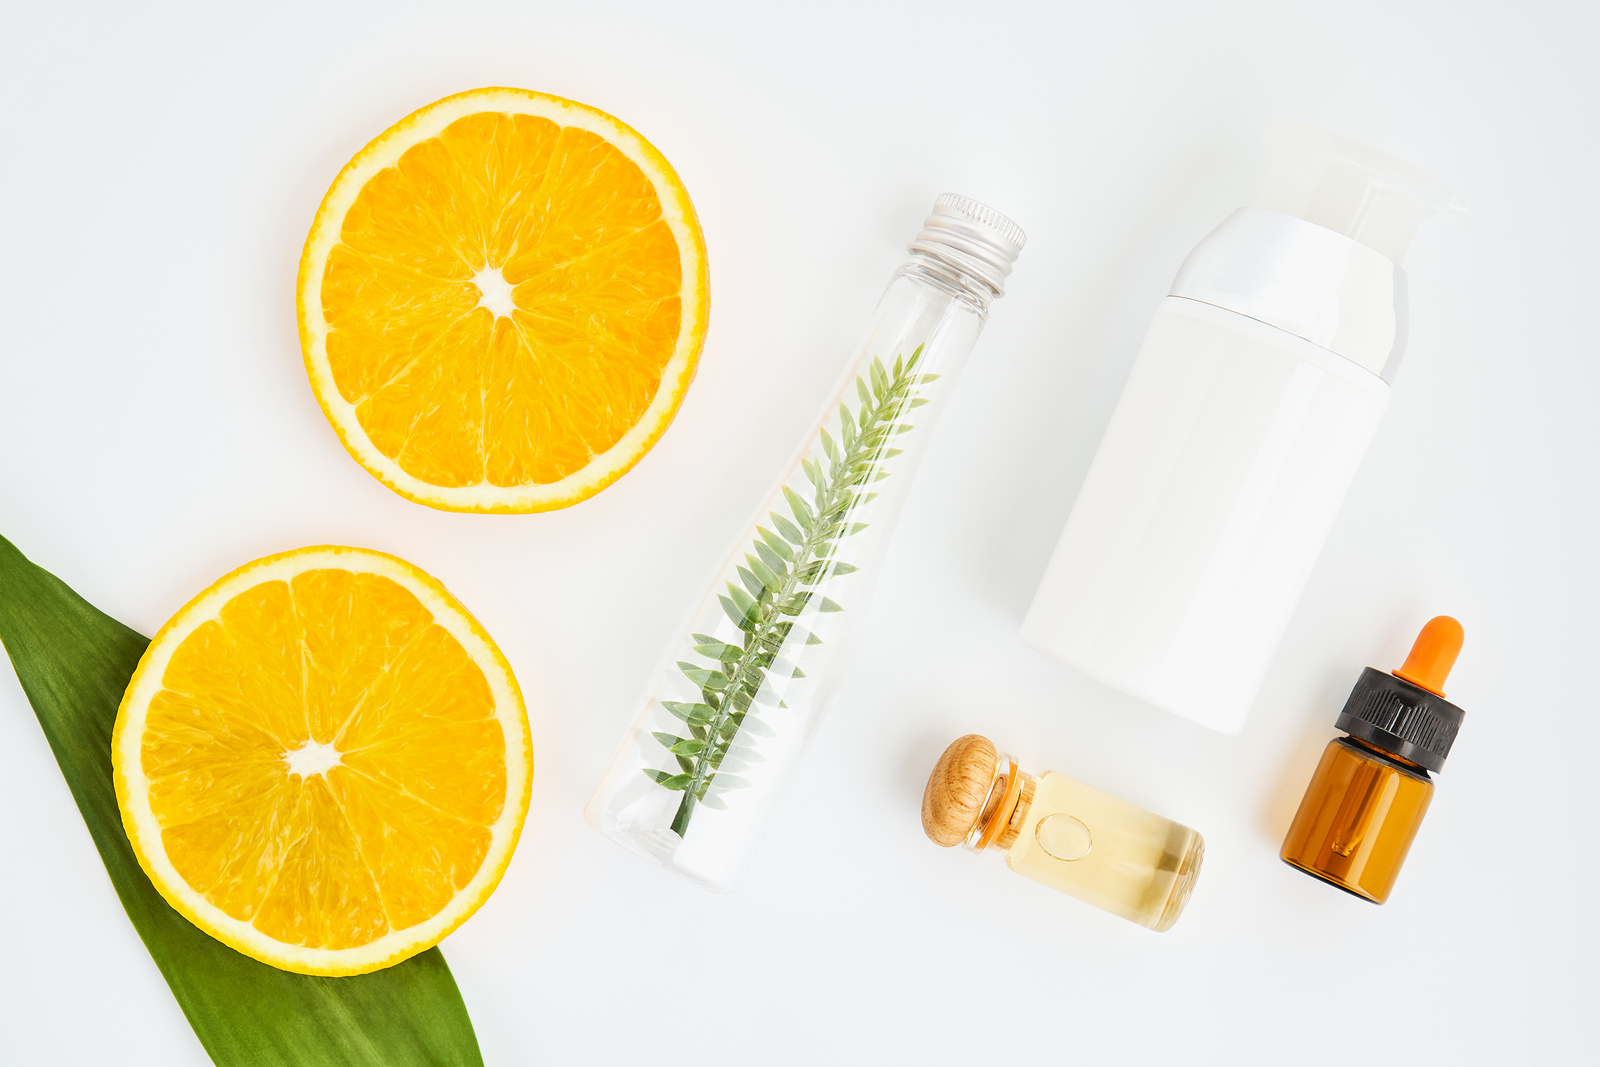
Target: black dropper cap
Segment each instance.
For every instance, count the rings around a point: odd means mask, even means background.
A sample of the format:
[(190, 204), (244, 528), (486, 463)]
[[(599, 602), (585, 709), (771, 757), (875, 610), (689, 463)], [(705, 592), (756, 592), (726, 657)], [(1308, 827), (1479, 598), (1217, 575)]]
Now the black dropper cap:
[(1379, 749), (1435, 772), (1441, 771), (1466, 713), (1463, 709), (1445, 700), (1442, 687), (1460, 650), (1464, 636), (1460, 623), (1447, 615), (1431, 619), (1421, 631), (1404, 666), (1392, 674), (1365, 668), (1337, 721), (1336, 728)]

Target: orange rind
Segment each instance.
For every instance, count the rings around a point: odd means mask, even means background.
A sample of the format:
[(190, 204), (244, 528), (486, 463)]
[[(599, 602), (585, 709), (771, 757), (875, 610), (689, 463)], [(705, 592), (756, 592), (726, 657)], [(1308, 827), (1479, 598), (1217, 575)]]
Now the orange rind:
[(693, 379), (706, 331), (709, 302), (705, 242), (687, 191), (664, 156), (632, 128), (600, 110), (559, 97), (515, 88), (484, 88), (451, 96), (416, 111), (373, 140), (340, 172), (318, 210), (302, 255), (297, 289), (301, 350), (316, 398), (347, 451), (376, 478), (407, 499), (445, 510), (503, 514), (564, 508), (596, 494), (634, 466), (666, 430)]
[(320, 975), (358, 974), (393, 965), (437, 943), (471, 915), (494, 889), (508, 865), (527, 812), (533, 764), (525, 709), (516, 679), (488, 634), (437, 581), (405, 561), (359, 548), (313, 547), (270, 556), (235, 570), (190, 601), (154, 636), (128, 686), (112, 734), (113, 777), (124, 826), (142, 868), (168, 903), (197, 927), (246, 955), (283, 970)]

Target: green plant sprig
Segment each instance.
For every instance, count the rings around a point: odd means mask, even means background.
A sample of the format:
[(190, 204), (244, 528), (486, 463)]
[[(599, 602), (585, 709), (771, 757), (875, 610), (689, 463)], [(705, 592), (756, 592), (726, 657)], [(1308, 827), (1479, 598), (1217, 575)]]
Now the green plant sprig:
[[(718, 601), (742, 635), (742, 644), (730, 644), (705, 634), (693, 634), (694, 650), (712, 666), (680, 661), (678, 667), (700, 690), (700, 703), (661, 701), (666, 710), (687, 724), (689, 737), (656, 731), (652, 736), (676, 758), (679, 774), (647, 768), (644, 773), (663, 787), (684, 793), (670, 828), (682, 838), (698, 803), (724, 809), (725, 801), (707, 792), (715, 779), (724, 791), (750, 784), (728, 772), (746, 769), (740, 757), (730, 757), (729, 750), (740, 730), (772, 737), (773, 731), (755, 717), (763, 707), (785, 707), (765, 683), (771, 671), (784, 678), (805, 677), (799, 666), (781, 657), (797, 618), (811, 606), (823, 582), (859, 569), (833, 557), (841, 542), (867, 528), (867, 524), (847, 521), (852, 512), (879, 495), (865, 488), (889, 476), (882, 463), (902, 453), (890, 443), (914, 427), (899, 420), (905, 413), (928, 402), (917, 390), (939, 376), (914, 373), (924, 347), (919, 346), (909, 358), (897, 357), (891, 369), (876, 357), (855, 383), (859, 406), (853, 414), (846, 402), (839, 403), (840, 440), (821, 430), (822, 457), (801, 461), (813, 491), (810, 502), (788, 484), (782, 488), (792, 517), (771, 512), (772, 529), (760, 525), (753, 549)], [(838, 612), (844, 608), (826, 596), (816, 603), (817, 612)], [(815, 633), (807, 631), (806, 645), (823, 643)], [(753, 752), (741, 757), (759, 762)]]

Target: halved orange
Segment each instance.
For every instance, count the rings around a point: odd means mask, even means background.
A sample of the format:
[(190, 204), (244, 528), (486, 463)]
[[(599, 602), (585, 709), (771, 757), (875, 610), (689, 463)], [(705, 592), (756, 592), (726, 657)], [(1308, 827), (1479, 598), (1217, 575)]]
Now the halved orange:
[(605, 112), (559, 97), (513, 88), (486, 88), (453, 95), (414, 112), (371, 142), (341, 171), (317, 212), (299, 268), (298, 303), (303, 358), (318, 401), (351, 456), (398, 494), (438, 509), (479, 512), (532, 512), (569, 506), (595, 494), (631, 468), (665, 431), (694, 375), (707, 326), (708, 288), (704, 238), (687, 192), (667, 160), (637, 132)]
[(266, 557), (233, 571), (189, 602), (156, 634), (129, 683), (113, 732), (113, 779), (125, 829), (143, 869), (170, 905), (207, 933), (265, 964), (306, 974), (353, 975), (396, 964), (436, 943), (478, 909), (505, 872), (527, 811), (533, 761), (523, 700), (510, 668), (486, 632), (436, 580), (394, 556), (354, 548), (312, 547)]

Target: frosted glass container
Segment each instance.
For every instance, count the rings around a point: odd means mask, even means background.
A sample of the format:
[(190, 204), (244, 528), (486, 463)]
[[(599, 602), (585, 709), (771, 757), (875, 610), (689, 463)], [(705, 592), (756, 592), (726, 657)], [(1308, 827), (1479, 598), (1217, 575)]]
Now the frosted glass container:
[(1309, 573), (1387, 405), (1389, 388), (1378, 375), (1288, 332), (1199, 301), (1170, 297), (1159, 309), (1025, 622), (1023, 640), (1108, 685), (1226, 733), (1240, 730)]
[(732, 889), (757, 843), (836, 682), (853, 632), (863, 617), (889, 536), (933, 426), (1025, 239), (1019, 227), (996, 212), (967, 198), (945, 195), (888, 285), (862, 343), (811, 432), (728, 556), (607, 768), (584, 813), (592, 826), (625, 848), (710, 890)]
[(1422, 218), (1465, 211), (1436, 182), (1393, 157), (1321, 131), (1287, 127), (1269, 138), (1275, 158), (1252, 205), (1237, 210), (1191, 252), (1158, 309), (1021, 630), (1026, 644), (1130, 695), (1228, 734), (1240, 731), (1318, 555), (1382, 416), (1407, 335), (1406, 277), (1398, 264)]

